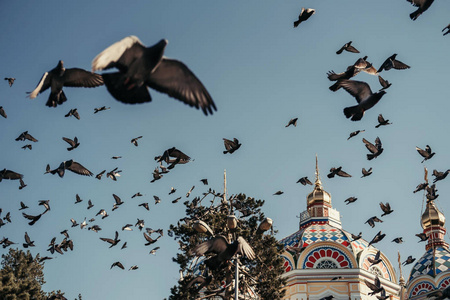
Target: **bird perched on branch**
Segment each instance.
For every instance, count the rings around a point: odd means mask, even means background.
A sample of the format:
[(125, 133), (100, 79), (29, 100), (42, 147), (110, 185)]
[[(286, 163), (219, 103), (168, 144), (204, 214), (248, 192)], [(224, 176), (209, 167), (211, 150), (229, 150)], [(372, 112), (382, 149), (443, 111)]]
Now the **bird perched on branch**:
[(55, 68), (45, 73), (42, 77), (37, 86), (33, 91), (29, 93), (28, 97), (32, 99), (36, 98), (38, 94), (42, 93), (49, 88), (52, 88), (48, 100), (45, 106), (54, 107), (61, 104), (68, 99), (62, 90), (63, 86), (70, 87), (90, 87), (88, 88), (97, 87), (103, 85), (103, 80), (101, 75), (89, 72), (79, 68), (74, 68), (66, 69), (62, 60), (60, 60)]
[(92, 71), (100, 70), (104, 70), (115, 67), (120, 72), (108, 73), (103, 73), (102, 76), (108, 90), (115, 99), (124, 103), (129, 103), (133, 104), (138, 103), (150, 102), (152, 99), (148, 90), (147, 86), (158, 91), (183, 102), (188, 105), (202, 110), (205, 115), (212, 114), (216, 107), (210, 95), (202, 83), (186, 65), (180, 61), (168, 58), (163, 56), (165, 48), (168, 44), (168, 40), (162, 39), (156, 44), (150, 47), (144, 46), (140, 40), (135, 36), (128, 36), (105, 49), (92, 60)]

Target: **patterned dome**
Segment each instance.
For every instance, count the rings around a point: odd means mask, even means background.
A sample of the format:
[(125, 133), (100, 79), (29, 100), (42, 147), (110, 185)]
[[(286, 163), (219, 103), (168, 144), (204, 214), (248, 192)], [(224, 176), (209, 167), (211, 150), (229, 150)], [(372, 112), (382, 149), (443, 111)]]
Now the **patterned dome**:
[[(421, 275), (429, 275), (434, 277), (434, 271), (432, 266), (433, 264), (433, 250), (431, 247), (417, 262), (412, 269), (410, 274), (409, 281), (411, 281), (415, 278)], [(450, 251), (443, 247), (436, 247), (435, 252), (434, 267), (435, 265), (436, 275), (450, 270)]]

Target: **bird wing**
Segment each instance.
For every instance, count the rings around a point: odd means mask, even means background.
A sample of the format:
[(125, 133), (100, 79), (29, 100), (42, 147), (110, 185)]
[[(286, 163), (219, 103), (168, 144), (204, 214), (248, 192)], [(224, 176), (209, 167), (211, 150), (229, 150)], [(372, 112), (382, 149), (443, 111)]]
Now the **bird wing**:
[(100, 86), (104, 84), (102, 76), (98, 74), (92, 73), (82, 69), (78, 68), (72, 68), (70, 69), (66, 69), (63, 76), (64, 86), (73, 87), (95, 87)]
[(229, 244), (224, 236), (217, 236), (213, 238), (198, 245), (193, 249), (193, 254), (194, 252), (196, 256), (201, 256), (208, 253), (212, 252), (216, 254), (220, 253), (226, 250)]
[(381, 123), (385, 122), (385, 120), (383, 116), (381, 115), (383, 114), (379, 114), (378, 118), (378, 122)]
[(365, 279), (364, 280), (364, 281), (367, 287), (368, 287), (373, 291), (375, 291), (379, 288), (374, 284), (373, 284)]
[(381, 209), (382, 209), (383, 212), (385, 212), (389, 211), (389, 208), (386, 206), (388, 205), (386, 205), (381, 202), (379, 204)]
[(376, 153), (378, 151), (377, 147), (368, 141), (364, 138), (362, 140), (364, 143), (367, 149), (372, 153)]
[(380, 259), (380, 257), (381, 251), (379, 250), (376, 254), (374, 258), (376, 260)]
[(93, 174), (93, 173), (79, 163), (73, 161), (67, 169), (71, 171), (80, 175), (88, 176), (92, 176)]
[(75, 141), (68, 138), (64, 137), (61, 138), (73, 147), (73, 145), (74, 147), (76, 143), (74, 142)]
[(392, 64), (394, 69), (401, 70), (407, 69), (411, 67), (402, 62), (397, 60), (393, 60), (393, 63)]
[(26, 231), (25, 236), (25, 240), (27, 244), (31, 244), (32, 242), (30, 238), (27, 233)]
[(378, 150), (382, 148), (382, 144), (380, 139), (378, 136), (375, 140), (375, 145), (377, 149)]
[(0, 115), (5, 118), (7, 118), (7, 115), (3, 108), (3, 107), (0, 106)]
[(169, 151), (169, 155), (172, 157), (178, 158), (182, 160), (188, 160), (192, 159), (181, 151), (176, 148), (172, 148), (167, 151)]
[(117, 205), (123, 204), (122, 203), (121, 198), (118, 196), (114, 194), (113, 195), (113, 196)]
[(153, 239), (148, 235), (144, 232), (143, 234), (145, 238), (148, 242), (153, 242), (156, 240)]
[(365, 82), (352, 80), (342, 80), (340, 84), (344, 89), (354, 97), (355, 97), (358, 103), (372, 95), (372, 92), (369, 85)]
[(22, 179), (23, 177), (23, 175), (10, 170), (7, 170), (0, 176), (4, 179), (8, 179), (13, 180)]
[(256, 256), (252, 248), (243, 237), (239, 236), (237, 240), (238, 242), (238, 248), (237, 252), (241, 254), (241, 255), (245, 255), (248, 259), (252, 260), (256, 258)]
[(341, 170), (336, 173), (336, 174), (341, 177), (352, 177), (351, 175), (346, 172), (342, 170)]
[(385, 80), (380, 76), (378, 76), (379, 82), (383, 88), (386, 88), (388, 85), (386, 81), (387, 80)]
[(114, 240), (109, 238), (100, 238), (101, 240), (109, 243), (112, 244), (114, 243)]
[(354, 47), (350, 45), (348, 45), (345, 49), (346, 51), (354, 53), (359, 53), (361, 52)]
[[(103, 70), (111, 68), (116, 66), (121, 70), (122, 66), (128, 65), (138, 57), (141, 56), (145, 48), (141, 41), (135, 36), (129, 36), (113, 44), (104, 50), (93, 59), (92, 64), (92, 72), (99, 70)], [(133, 48), (133, 51), (126, 51), (132, 48)]]
[(150, 77), (146, 79), (146, 84), (157, 91), (168, 94), (169, 96), (179, 100), (192, 107), (201, 108), (205, 115), (213, 113), (213, 109), (217, 110), (215, 105), (210, 95), (202, 83), (186, 65), (180, 61), (170, 59), (163, 57), (157, 68), (151, 73)]
[(225, 138), (223, 138), (224, 142), (224, 145), (227, 151), (234, 149), (235, 145), (234, 142)]
[(51, 73), (45, 72), (47, 73), (44, 73), (35, 89), (31, 92), (30, 92), (28, 96), (31, 100), (32, 99), (36, 98), (38, 94), (44, 91), (50, 87), (52, 79), (52, 77)]

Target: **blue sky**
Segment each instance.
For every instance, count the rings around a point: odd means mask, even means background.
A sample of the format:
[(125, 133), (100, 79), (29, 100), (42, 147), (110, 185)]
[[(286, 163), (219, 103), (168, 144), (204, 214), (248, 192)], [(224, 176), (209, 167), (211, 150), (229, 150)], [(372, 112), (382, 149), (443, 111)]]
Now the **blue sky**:
[[(135, 298), (161, 299), (169, 295), (169, 289), (178, 280), (178, 266), (170, 259), (176, 255), (178, 244), (166, 234), (154, 245), (162, 247), (155, 256), (147, 254), (152, 247), (145, 247), (142, 232), (120, 232), (122, 225), (144, 219), (147, 227), (166, 229), (184, 216), (183, 200), (174, 205), (170, 201), (184, 194), (195, 184), (192, 197), (206, 190), (199, 180), (207, 177), (210, 188), (223, 189), (223, 172), (226, 168), (229, 194), (242, 193), (267, 201), (263, 211), (273, 219), (280, 239), (298, 230), (298, 216), (306, 207), (306, 196), (312, 189), (295, 183), (302, 176), (314, 179), (315, 154), (318, 154), (324, 188), (331, 193), (334, 208), (340, 211), (344, 229), (354, 233), (363, 232), (363, 238), (370, 240), (380, 229), (388, 235), (378, 246), (395, 264), (398, 249), (405, 259), (409, 255), (419, 258), (425, 250), (414, 234), (421, 232), (422, 195), (411, 193), (423, 179), (423, 166), (444, 171), (450, 167), (447, 114), (449, 110), (448, 69), (449, 36), (443, 37), (441, 31), (448, 23), (449, 2), (437, 1), (414, 22), (408, 17), (415, 9), (406, 0), (286, 1), (175, 1), (46, 1), (0, 1), (1, 46), (0, 51), (1, 76), (18, 78), (11, 89), (5, 80), (0, 86), (0, 103), (8, 115), (7, 119), (0, 118), (2, 152), (0, 166), (23, 174), (28, 187), (19, 191), (17, 181), (0, 182), (0, 205), (4, 213), (11, 211), (13, 223), (0, 228), (0, 235), (22, 244), (25, 230), (35, 242), (32, 252), (48, 255), (47, 246), (53, 236), (61, 240), (60, 230), (68, 229), (76, 249), (45, 263), (45, 291), (61, 289), (70, 300), (81, 293), (85, 299), (124, 299), (132, 293)], [(164, 55), (183, 61), (202, 81), (215, 101), (218, 111), (208, 116), (152, 89), (153, 102), (140, 105), (125, 105), (112, 98), (105, 88), (64, 88), (68, 101), (57, 108), (46, 108), (47, 91), (30, 101), (25, 92), (33, 90), (44, 72), (53, 69), (61, 59), (67, 68), (75, 67), (91, 70), (91, 60), (109, 45), (129, 35), (136, 35), (148, 47), (163, 38), (170, 40)], [(326, 73), (330, 70), (340, 72), (364, 55), (376, 68), (393, 53), (412, 69), (383, 71), (381, 75), (392, 83), (383, 99), (358, 122), (347, 120), (342, 112), (343, 108), (355, 104), (355, 99), (343, 90), (331, 93)], [(119, 167), (124, 172), (117, 182), (104, 178), (100, 181), (70, 173), (61, 178), (44, 173), (47, 163), (54, 168), (67, 159), (75, 159), (94, 173)], [(153, 157), (174, 146), (196, 160), (186, 165), (178, 166), (161, 180), (150, 184), (152, 170), (157, 166)], [(80, 222), (93, 217), (101, 207), (110, 211), (115, 193), (126, 203), (104, 220), (96, 220), (102, 231), (97, 233), (70, 227), (70, 217)], [(50, 199), (51, 211), (30, 228), (18, 210), (20, 201), (28, 205), (30, 214), (42, 212), (37, 200)], [(373, 142), (379, 135), (385, 150), (381, 156), (369, 163), (361, 137)], [(363, 223), (372, 215), (381, 215), (379, 201), (390, 202), (394, 212), (373, 229)], [(450, 210), (446, 198), (450, 193), (449, 178), (438, 183), (438, 206), (445, 214)], [(292, 26), (302, 7), (314, 7), (317, 13), (295, 30)], [(223, 138), (238, 138), (243, 146), (232, 155), (223, 155)], [(27, 143), (13, 140), (26, 130), (39, 140), (31, 151), (20, 148)], [(98, 237), (113, 237), (116, 229), (128, 249), (110, 248)], [(414, 146), (424, 147), (428, 144), (438, 154), (424, 165)], [(329, 168), (340, 166), (353, 178), (326, 178)], [(368, 82), (374, 92), (379, 89), (378, 78), (360, 73), (355, 79)], [(334, 54), (342, 45), (351, 40), (360, 53)], [(109, 270), (111, 264), (119, 259), (127, 268), (136, 264), (140, 268), (135, 271)], [(81, 146), (69, 153), (62, 136), (79, 139)], [(394, 124), (375, 129), (380, 112)], [(82, 120), (63, 117), (72, 108), (78, 108)], [(361, 167), (373, 167), (373, 176), (361, 179)], [(348, 141), (349, 132), (365, 128), (364, 133)], [(284, 127), (294, 116), (299, 118), (297, 127)], [(346, 206), (344, 200), (351, 196), (359, 197), (356, 203)], [(398, 245), (389, 241), (401, 235), (406, 243)], [(102, 106), (112, 109), (93, 115), (94, 108)], [(150, 212), (136, 205), (140, 202), (150, 202)], [(139, 147), (134, 147), (129, 141), (140, 134)], [(84, 199), (84, 203), (74, 205), (76, 193)], [(95, 208), (86, 210), (88, 198), (93, 200)], [(153, 195), (159, 196), (163, 202), (154, 206)], [(135, 192), (142, 192), (143, 197), (130, 199)], [(174, 195), (167, 196), (172, 186), (178, 189)], [(272, 196), (278, 189), (285, 192), (280, 196)], [(123, 156), (118, 161), (111, 156)]]

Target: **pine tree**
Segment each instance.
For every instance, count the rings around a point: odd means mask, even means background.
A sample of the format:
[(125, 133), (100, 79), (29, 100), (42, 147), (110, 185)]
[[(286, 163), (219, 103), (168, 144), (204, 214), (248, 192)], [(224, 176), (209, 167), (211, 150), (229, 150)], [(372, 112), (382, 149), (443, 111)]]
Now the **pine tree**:
[[(243, 194), (232, 197), (228, 200), (224, 200), (221, 195), (210, 190), (201, 197), (197, 197), (191, 202), (185, 202), (187, 216), (179, 221), (177, 226), (171, 225), (169, 232), (179, 243), (181, 252), (172, 260), (180, 265), (180, 271), (181, 277), (177, 285), (172, 288), (169, 300), (188, 299), (215, 299), (214, 295), (223, 299), (234, 299), (234, 293), (235, 259), (227, 261), (225, 265), (217, 270), (208, 270), (209, 273), (205, 272), (205, 264), (201, 262), (204, 257), (196, 258), (192, 252), (194, 247), (212, 237), (206, 233), (197, 233), (192, 226), (196, 219), (207, 223), (214, 232), (215, 236), (222, 235), (230, 240), (234, 240), (240, 236), (248, 242), (256, 254), (256, 259), (250, 260), (244, 256), (240, 257), (239, 293), (243, 295), (251, 290), (262, 299), (279, 299), (283, 298), (285, 280), (280, 277), (284, 270), (282, 266), (283, 261), (280, 256), (283, 251), (283, 246), (275, 239), (273, 230), (265, 233), (258, 230), (259, 224), (266, 218), (261, 209), (264, 204), (264, 200), (256, 200)], [(188, 285), (193, 279), (198, 277), (202, 273), (202, 278), (212, 275), (212, 281), (200, 290), (199, 284)], [(231, 214), (239, 218), (237, 226), (233, 231), (227, 227), (227, 217)], [(207, 258), (216, 254), (208, 254)], [(211, 198), (210, 202), (206, 203)]]
[[(62, 295), (64, 294), (59, 291), (54, 291), (48, 294), (43, 291), (41, 287), (45, 283), (43, 270), (44, 266), (44, 262), (39, 262), (39, 254), (34, 258), (30, 252), (30, 251), (25, 252), (21, 250), (10, 248), (8, 254), (3, 254), (1, 263), (2, 267), (0, 271), (0, 299), (5, 300), (29, 300), (46, 300), (52, 298), (49, 296)], [(53, 298), (56, 299), (66, 299), (64, 298)]]

